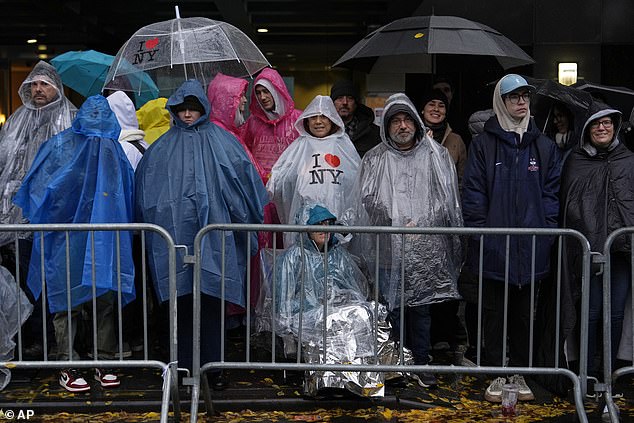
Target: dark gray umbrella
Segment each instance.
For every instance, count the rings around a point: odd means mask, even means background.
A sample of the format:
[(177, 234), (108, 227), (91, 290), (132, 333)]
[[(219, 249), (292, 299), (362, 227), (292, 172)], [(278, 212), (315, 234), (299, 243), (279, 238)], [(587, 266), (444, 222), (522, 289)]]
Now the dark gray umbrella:
[(357, 69), (370, 70), (379, 57), (406, 55), (430, 55), (441, 54), (494, 56), (505, 69), (534, 63), (533, 59), (518, 46), (499, 32), (485, 25), (459, 17), (449, 16), (414, 16), (396, 20), (378, 29), (365, 37), (346, 52), (333, 66), (350, 67)]
[(536, 88), (533, 94), (533, 99), (531, 102), (531, 113), (534, 117), (536, 122), (540, 128), (545, 131), (552, 121), (553, 106), (559, 103), (569, 109), (574, 119), (574, 130), (576, 134), (580, 134), (583, 127), (588, 109), (593, 101), (592, 97), (589, 93), (571, 86), (566, 86), (549, 79), (540, 79), (524, 76), (528, 83), (532, 85)]
[(587, 92), (597, 99), (610, 106), (622, 112), (624, 119), (634, 123), (634, 90), (624, 87), (604, 85), (586, 81), (582, 81), (572, 85), (576, 88)]

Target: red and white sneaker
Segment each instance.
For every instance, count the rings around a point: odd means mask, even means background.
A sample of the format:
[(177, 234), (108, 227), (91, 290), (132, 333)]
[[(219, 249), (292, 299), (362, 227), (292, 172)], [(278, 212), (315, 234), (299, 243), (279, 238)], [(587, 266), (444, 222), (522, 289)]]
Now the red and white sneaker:
[(95, 373), (94, 377), (96, 381), (100, 382), (101, 386), (105, 388), (116, 387), (120, 386), (120, 381), (116, 374), (111, 373), (104, 369), (95, 368)]
[(90, 385), (86, 381), (86, 380), (79, 375), (76, 370), (72, 369), (65, 369), (60, 371), (60, 376), (59, 381), (60, 385), (70, 392), (85, 392), (90, 390)]

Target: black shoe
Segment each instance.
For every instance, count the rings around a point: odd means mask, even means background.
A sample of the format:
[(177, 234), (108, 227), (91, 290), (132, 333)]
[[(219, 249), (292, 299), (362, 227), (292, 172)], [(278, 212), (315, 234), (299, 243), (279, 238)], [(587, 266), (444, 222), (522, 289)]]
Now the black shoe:
[(229, 383), (228, 379), (224, 373), (225, 372), (219, 372), (217, 373), (209, 374), (208, 379), (209, 386), (215, 391), (223, 391), (228, 387)]
[(385, 380), (385, 385), (392, 388), (403, 388), (407, 387), (407, 379), (403, 376), (398, 376), (393, 378)]

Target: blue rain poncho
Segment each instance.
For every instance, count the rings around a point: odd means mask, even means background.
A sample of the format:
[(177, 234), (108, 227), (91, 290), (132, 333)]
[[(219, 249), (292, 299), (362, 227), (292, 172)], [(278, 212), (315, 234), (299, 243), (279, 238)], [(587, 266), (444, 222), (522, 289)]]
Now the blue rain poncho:
[[(271, 176), (267, 184), (267, 188), (276, 206), (281, 223), (298, 224), (306, 220), (307, 216), (298, 214), (302, 210), (308, 210), (308, 206), (319, 204), (326, 207), (343, 221), (348, 220), (346, 211), (348, 198), (352, 191), (361, 159), (345, 131), (345, 127), (329, 96), (316, 96), (297, 119), (295, 126), (300, 135), (281, 155), (271, 170)], [(335, 131), (331, 134), (321, 138), (314, 136), (306, 128), (308, 117), (323, 115), (330, 120)], [(286, 237), (285, 242), (289, 242), (292, 237)]]
[[(33, 68), (31, 72), (21, 85), (18, 92), (23, 104), (13, 113), (9, 117), (0, 131), (0, 223), (5, 224), (27, 223), (23, 217), (20, 208), (13, 204), (13, 198), (20, 187), (23, 179), (30, 167), (41, 145), (48, 139), (62, 131), (69, 128), (77, 110), (73, 104), (64, 96), (62, 82), (54, 67), (43, 61), (39, 61)], [(56, 89), (57, 95), (49, 104), (39, 107), (35, 104), (31, 91), (31, 83), (37, 81), (44, 81)], [(0, 246), (11, 242), (14, 236), (13, 232), (2, 232), (0, 236)], [(19, 238), (28, 238), (32, 235), (30, 231), (18, 234)]]
[[(32, 166), (15, 198), (15, 204), (22, 208), (23, 215), (32, 223), (42, 224), (57, 223), (128, 223), (133, 221), (133, 211), (134, 173), (118, 141), (120, 127), (105, 98), (99, 95), (87, 99), (78, 112), (71, 127), (45, 142), (37, 153)], [(93, 272), (92, 263), (94, 258), (97, 297), (118, 287), (116, 232), (94, 232), (94, 253), (91, 246), (91, 236), (86, 232), (69, 232), (71, 307), (81, 304), (92, 298)], [(67, 310), (66, 237), (65, 232), (45, 232), (44, 237), (45, 280), (51, 313)], [(134, 298), (134, 270), (131, 251), (131, 233), (120, 232), (119, 244), (121, 283), (121, 290), (125, 304)], [(35, 297), (39, 297), (41, 290), (41, 261), (40, 232), (35, 234), (28, 276), (28, 285)]]
[[(242, 147), (232, 135), (209, 121), (209, 102), (200, 83), (191, 79), (185, 82), (168, 100), (166, 107), (174, 119), (174, 126), (150, 146), (136, 169), (136, 208), (139, 221), (160, 225), (169, 232), (176, 244), (187, 246), (189, 255), (193, 253), (194, 238), (198, 231), (207, 225), (215, 223), (263, 223), (263, 207), (268, 201), (267, 194), (261, 179)], [(221, 298), (222, 250), (223, 238), (225, 245), (225, 300), (243, 306), (245, 302), (245, 280), (247, 252), (247, 232), (226, 232), (212, 231), (203, 238), (201, 256), (201, 292)], [(162, 238), (149, 234), (149, 262), (159, 299), (164, 302), (169, 298), (168, 251)], [(195, 96), (206, 111), (198, 120), (189, 126), (179, 119), (172, 107), (184, 102), (185, 96)], [(192, 294), (193, 267), (183, 264), (184, 251), (180, 248), (177, 252), (176, 276), (177, 296)], [(251, 233), (251, 255), (256, 254), (258, 246), (256, 233)]]
[[(394, 94), (387, 99), (380, 127), (382, 142), (364, 155), (351, 201), (358, 207), (355, 224), (365, 226), (418, 227), (462, 227), (463, 222), (459, 198), (457, 177), (454, 163), (447, 150), (424, 133), (426, 129), (416, 109), (409, 99), (403, 94)], [(457, 281), (462, 265), (463, 249), (461, 237), (449, 235), (395, 235), (380, 235), (379, 266), (381, 270), (379, 285), (383, 299), (390, 310), (400, 307), (401, 263), (404, 263), (405, 301), (408, 306), (425, 305), (460, 298), (457, 288)], [(415, 145), (407, 151), (399, 150), (389, 134), (389, 117), (399, 112), (406, 112), (414, 119), (417, 128)], [(372, 251), (376, 243), (376, 235), (355, 236), (354, 251), (366, 258), (370, 269), (375, 269), (376, 251)]]

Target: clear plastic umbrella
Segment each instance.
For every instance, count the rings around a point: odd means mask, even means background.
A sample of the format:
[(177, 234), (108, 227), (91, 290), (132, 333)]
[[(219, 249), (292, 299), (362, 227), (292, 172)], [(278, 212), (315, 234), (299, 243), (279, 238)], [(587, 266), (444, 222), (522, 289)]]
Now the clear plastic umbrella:
[[(108, 88), (115, 78), (141, 72), (147, 73), (159, 88), (161, 96), (168, 96), (187, 79), (196, 79), (206, 86), (218, 72), (232, 76), (241, 77), (252, 76), (258, 71), (270, 65), (266, 58), (249, 37), (237, 28), (225, 22), (217, 21), (202, 17), (180, 18), (177, 10), (177, 18), (148, 25), (136, 31), (118, 52), (107, 76), (104, 88)], [(136, 92), (145, 90), (142, 82), (134, 88)]]

